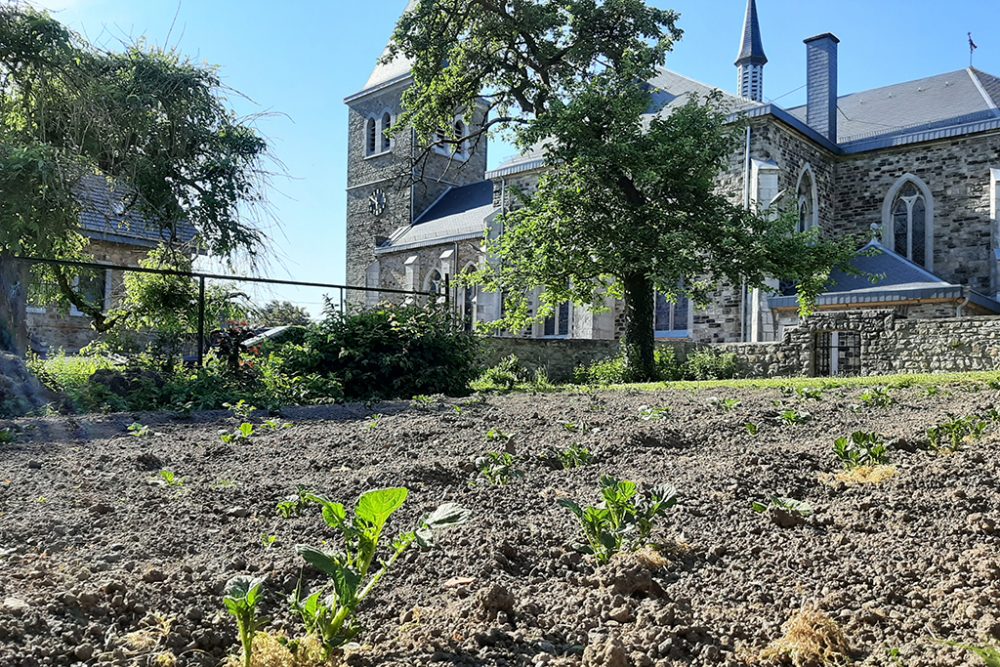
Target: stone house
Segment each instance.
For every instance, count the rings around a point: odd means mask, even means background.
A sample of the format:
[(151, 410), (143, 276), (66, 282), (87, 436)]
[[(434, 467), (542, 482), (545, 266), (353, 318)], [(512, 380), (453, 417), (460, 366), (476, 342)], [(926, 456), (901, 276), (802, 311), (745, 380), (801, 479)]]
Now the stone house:
[[(893, 311), (898, 317), (937, 318), (1000, 313), (1000, 243), (997, 218), (1000, 205), (1000, 78), (970, 68), (840, 96), (837, 61), (839, 39), (830, 33), (805, 39), (807, 104), (789, 109), (764, 101), (765, 55), (755, 0), (749, 0), (738, 55), (736, 93), (720, 92), (733, 118), (749, 118), (746, 140), (719, 185), (734, 200), (761, 211), (791, 200), (798, 210), (800, 230), (818, 228), (823, 235), (873, 238), (855, 262), (876, 272), (866, 278), (839, 274), (819, 302), (819, 311)], [(487, 172), (486, 145), (463, 146), (457, 155), (437, 154), (415, 167), (411, 157), (419, 144), (411, 134), (393, 141), (381, 133), (400, 113), (400, 96), (410, 82), (408, 62), (380, 63), (363, 89), (345, 100), (349, 108), (347, 251), (348, 283), (422, 290), (488, 260), (481, 248), (484, 235), (498, 233), (497, 216), (516, 202), (515, 193), (531, 194), (546, 163), (542, 151), (529, 151)], [(656, 336), (698, 343), (773, 342), (799, 323), (793, 291), (775, 281), (769, 290), (721, 289), (708, 308), (657, 298)], [(620, 332), (620, 304), (611, 303), (609, 312), (596, 314), (567, 305), (529, 333), (538, 338), (616, 339)], [(655, 93), (649, 115), (667, 114), (692, 97), (703, 98), (715, 89), (664, 68), (650, 83)], [(493, 295), (455, 290), (452, 303), (469, 322), (498, 319), (502, 300)], [(850, 354), (839, 348), (855, 342), (833, 336), (831, 356)]]
[[(163, 230), (126, 206), (124, 196), (110, 188), (105, 180), (99, 177), (88, 177), (81, 182), (79, 190), (81, 233), (90, 241), (87, 250), (93, 262), (118, 266), (137, 266), (150, 250), (167, 241), (188, 245), (194, 240), (196, 230), (188, 224), (181, 225), (175, 230)], [(33, 351), (43, 356), (59, 350), (74, 354), (95, 339), (96, 335), (90, 318), (73, 307), (58, 308), (44, 302), (37, 284), (28, 286), (27, 321), (30, 346)], [(99, 303), (109, 310), (121, 296), (125, 270), (81, 269), (75, 281), (77, 290), (90, 303)]]

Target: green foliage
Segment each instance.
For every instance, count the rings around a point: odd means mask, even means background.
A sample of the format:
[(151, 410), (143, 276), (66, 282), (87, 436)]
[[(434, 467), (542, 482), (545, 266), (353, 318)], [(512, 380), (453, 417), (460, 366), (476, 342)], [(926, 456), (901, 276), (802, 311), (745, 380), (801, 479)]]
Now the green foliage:
[(508, 452), (499, 452), (491, 451), (476, 459), (475, 465), (481, 477), (494, 486), (502, 486), (524, 477), (524, 473), (518, 467), (518, 461), (514, 455)]
[(713, 406), (718, 410), (724, 413), (731, 412), (743, 404), (740, 400), (733, 398), (729, 398), (721, 399), (717, 397), (710, 397), (708, 400), (709, 405)]
[(257, 431), (253, 423), (249, 422), (242, 422), (235, 429), (227, 431), (225, 430), (220, 432), (220, 441), (226, 444), (249, 444), (252, 440)]
[[(631, 381), (625, 358), (621, 355), (610, 359), (597, 361), (589, 366), (578, 366), (574, 371), (574, 383), (579, 384), (589, 384), (608, 385), (621, 384)], [(672, 348), (665, 346), (658, 346), (654, 353), (655, 379), (662, 381), (672, 381), (681, 379), (688, 376), (687, 366), (678, 362), (675, 352)]]
[(811, 420), (811, 414), (807, 412), (793, 409), (788, 409), (781, 412), (778, 417), (784, 424), (792, 426), (805, 423)]
[(967, 441), (979, 440), (985, 432), (989, 425), (988, 421), (977, 415), (971, 415), (964, 417), (957, 417), (951, 416), (948, 420), (928, 429), (927, 434), (931, 449), (943, 452), (952, 452), (959, 451)]
[(888, 389), (884, 387), (873, 387), (862, 392), (860, 399), (863, 405), (868, 408), (888, 408), (896, 402), (890, 394)]
[(886, 464), (889, 460), (888, 455), (888, 447), (881, 436), (870, 432), (855, 431), (849, 436), (838, 438), (835, 442), (833, 449), (835, 455), (848, 470), (860, 467), (867, 467)]
[(734, 353), (721, 353), (712, 349), (706, 348), (694, 352), (688, 355), (684, 367), (684, 378), (694, 380), (718, 380), (736, 378), (740, 370), (738, 359)]
[(357, 617), (358, 608), (407, 549), (414, 543), (423, 548), (433, 547), (436, 532), (466, 522), (470, 512), (448, 502), (419, 521), (416, 529), (402, 533), (393, 540), (388, 557), (377, 560), (383, 532), (388, 520), (406, 501), (409, 491), (405, 488), (389, 488), (367, 492), (358, 499), (353, 518), (349, 518), (345, 506), (317, 495), (309, 495), (308, 500), (321, 506), (323, 519), (342, 541), (343, 551), (327, 550), (301, 545), (296, 549), (306, 562), (329, 578), (329, 582), (306, 597), (302, 597), (301, 584), (293, 601), (293, 607), (303, 619), (307, 631), (315, 634), (329, 651), (353, 639), (361, 630)]
[(511, 354), (501, 359), (496, 365), (485, 370), (475, 383), (479, 387), (483, 390), (504, 391), (511, 391), (519, 384), (526, 380), (527, 374), (516, 355)]
[(774, 496), (768, 502), (753, 501), (751, 507), (756, 513), (766, 513), (772, 510), (778, 510), (802, 518), (807, 518), (813, 514), (813, 507), (807, 502), (789, 498)]
[(164, 469), (159, 472), (159, 476), (161, 483), (170, 488), (180, 488), (184, 486), (184, 478), (177, 477), (175, 473), (169, 470)]
[(744, 424), (744, 428), (751, 437), (756, 437), (759, 433), (760, 428), (759, 424), (753, 422), (749, 422)]
[(656, 486), (640, 497), (637, 485), (630, 481), (620, 481), (606, 474), (600, 478), (600, 493), (602, 500), (598, 505), (583, 508), (572, 500), (560, 500), (559, 504), (569, 510), (579, 521), (587, 543), (582, 549), (587, 553), (592, 554), (599, 563), (608, 563), (613, 555), (625, 548), (633, 550), (643, 547), (648, 543), (654, 525), (658, 518), (677, 503), (677, 492), (672, 487)]
[(244, 575), (240, 575), (227, 582), (223, 601), (226, 609), (236, 620), (239, 638), (242, 647), (243, 667), (249, 667), (252, 663), (254, 636), (260, 626), (257, 610), (263, 587), (264, 577), (254, 578)]
[(986, 667), (1000, 667), (1000, 647), (980, 646), (970, 645), (957, 642), (945, 641), (944, 644), (967, 651), (975, 655), (981, 659)]
[(594, 456), (587, 448), (577, 444), (574, 444), (561, 449), (557, 448), (549, 448), (539, 457), (550, 466), (554, 468), (571, 469), (592, 464), (594, 461)]
[(336, 381), (343, 389), (343, 396), (349, 400), (404, 397), (439, 394), (460, 395), (468, 393), (468, 387), (476, 372), (478, 342), (474, 336), (463, 331), (448, 313), (434, 308), (386, 305), (377, 309), (343, 315), (328, 307), (325, 318), (306, 330), (303, 344), (282, 348), (278, 353), (285, 357), (284, 368), (291, 375), (311, 375)]
[(145, 438), (154, 434), (151, 428), (138, 422), (134, 422), (128, 426), (127, 431), (131, 436), (138, 438)]
[(411, 407), (419, 409), (429, 409), (434, 405), (435, 399), (429, 395), (421, 394), (413, 396), (410, 402)]
[(275, 535), (263, 534), (261, 537), (261, 543), (265, 550), (269, 550), (278, 544), (279, 538)]
[(375, 430), (379, 425), (384, 415), (377, 413), (369, 416), (367, 423), (367, 430)]
[[(140, 41), (116, 52), (94, 47), (48, 14), (21, 2), (0, 4), (0, 109), (0, 192), (5, 193), (0, 211), (0, 253), (69, 258), (85, 257), (87, 241), (81, 233), (80, 214), (87, 204), (77, 196), (85, 179), (90, 187), (104, 182), (126, 225), (139, 217), (156, 226), (163, 237), (177, 246), (180, 226), (193, 225), (202, 248), (215, 257), (254, 256), (264, 241), (258, 227), (249, 221), (264, 201), (266, 144), (249, 121), (241, 120), (228, 106), (229, 97), (216, 69)], [(93, 318), (95, 329), (105, 330), (117, 316), (107, 315), (71, 284), (80, 271), (59, 267), (46, 268), (62, 297)], [(10, 314), (4, 311), (0, 316), (5, 326)]]
[(639, 410), (639, 418), (643, 421), (660, 421), (669, 418), (671, 412), (671, 408), (666, 406), (660, 407), (641, 406)]
[(287, 520), (301, 515), (310, 502), (309, 498), (315, 494), (299, 485), (297, 492), (279, 501), (276, 506), (276, 510), (281, 517)]

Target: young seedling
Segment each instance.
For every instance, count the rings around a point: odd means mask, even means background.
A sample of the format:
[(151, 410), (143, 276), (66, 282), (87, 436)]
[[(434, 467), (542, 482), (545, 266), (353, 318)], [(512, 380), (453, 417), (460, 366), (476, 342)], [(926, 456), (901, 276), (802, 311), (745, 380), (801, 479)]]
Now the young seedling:
[(769, 515), (776, 524), (782, 527), (790, 527), (803, 522), (813, 514), (813, 508), (809, 503), (795, 499), (775, 496), (766, 502), (755, 501), (751, 503), (751, 508), (757, 513)]
[(890, 394), (888, 389), (884, 387), (872, 387), (861, 394), (860, 399), (863, 405), (868, 408), (887, 408), (893, 405), (895, 401)]
[(821, 388), (813, 387), (796, 387), (795, 392), (799, 399), (804, 400), (822, 400), (823, 391)]
[(874, 433), (858, 431), (848, 436), (838, 438), (835, 442), (833, 450), (838, 459), (842, 462), (845, 468), (849, 470), (861, 467), (871, 467), (888, 463), (888, 448), (881, 436)]
[(411, 402), (411, 407), (419, 409), (427, 409), (433, 406), (434, 400), (431, 396), (419, 394), (412, 397)]
[(551, 448), (545, 451), (541, 457), (547, 464), (554, 468), (570, 469), (585, 466), (591, 464), (594, 458), (591, 452), (586, 448), (575, 444), (563, 449)]
[(225, 431), (220, 432), (220, 440), (225, 444), (247, 444), (251, 442), (253, 437), (256, 433), (256, 429), (253, 423), (249, 422), (243, 422), (233, 431)]
[(464, 523), (470, 515), (468, 511), (452, 503), (445, 503), (419, 521), (415, 529), (398, 535), (393, 541), (387, 557), (378, 558), (380, 544), (387, 521), (405, 502), (408, 496), (407, 488), (390, 488), (366, 492), (360, 497), (351, 519), (344, 505), (316, 495), (309, 495), (308, 500), (321, 506), (324, 521), (342, 539), (343, 551), (331, 551), (300, 545), (297, 550), (306, 562), (330, 578), (330, 582), (303, 598), (300, 584), (291, 604), (304, 621), (307, 632), (317, 635), (328, 653), (357, 636), (361, 629), (357, 616), (359, 607), (396, 563), (402, 554), (414, 544), (423, 549), (433, 547), (437, 532)]
[(223, 407), (229, 410), (237, 422), (246, 422), (251, 421), (254, 413), (257, 412), (257, 408), (242, 399), (235, 404), (229, 403), (223, 403)]
[(151, 428), (138, 422), (134, 422), (127, 427), (127, 432), (132, 436), (138, 438), (144, 438), (153, 435), (153, 432)]
[(524, 473), (518, 467), (518, 462), (514, 455), (508, 452), (495, 452), (491, 451), (478, 458), (475, 463), (480, 475), (493, 486), (502, 486), (524, 477)]
[(587, 425), (581, 422), (565, 421), (560, 423), (565, 430), (569, 432), (576, 433), (574, 432), (586, 433), (589, 429)]
[(277, 503), (276, 508), (279, 515), (286, 520), (295, 517), (300, 516), (309, 503), (308, 498), (313, 494), (300, 485), (296, 493), (288, 496)]
[(669, 407), (656, 407), (642, 406), (639, 410), (639, 419), (645, 421), (660, 421), (666, 419), (670, 416), (671, 408)]
[(934, 385), (926, 387), (925, 393), (927, 397), (933, 397), (937, 396), (941, 393), (941, 389), (937, 386)]
[(265, 550), (269, 550), (278, 544), (279, 538), (275, 535), (262, 534), (261, 541), (263, 546)]
[(560, 505), (568, 509), (578, 520), (582, 528), (587, 544), (581, 546), (581, 550), (594, 556), (598, 563), (605, 564), (617, 553), (624, 548), (634, 550), (644, 547), (648, 543), (654, 524), (658, 518), (677, 503), (677, 492), (672, 487), (656, 486), (640, 497), (636, 483), (626, 480), (620, 481), (611, 476), (605, 475), (600, 478), (600, 488), (601, 502), (595, 506), (583, 508), (574, 501), (564, 499), (559, 501)]
[(749, 422), (744, 424), (744, 428), (751, 437), (756, 437), (759, 433), (760, 428), (759, 424), (753, 422)]
[(384, 415), (377, 413), (376, 414), (370, 415), (367, 422), (367, 430), (375, 430), (379, 425)]
[(184, 478), (177, 477), (174, 472), (164, 469), (159, 472), (160, 483), (170, 488), (180, 488), (184, 486)]
[(794, 409), (783, 410), (779, 416), (782, 422), (788, 425), (799, 425), (808, 422), (811, 418), (811, 414), (804, 411), (798, 411)]
[(262, 430), (267, 430), (274, 431), (291, 429), (294, 426), (292, 422), (285, 421), (279, 418), (271, 418), (262, 422), (261, 427)]
[(952, 417), (947, 421), (928, 429), (927, 434), (931, 449), (938, 452), (958, 452), (969, 440), (979, 440), (985, 432), (989, 425), (986, 420), (976, 415), (962, 417)]
[(12, 429), (0, 429), (0, 444), (10, 444), (16, 441), (16, 432)]
[(944, 641), (943, 644), (964, 650), (975, 655), (981, 659), (986, 667), (1000, 667), (1000, 647), (981, 646), (969, 645), (951, 641)]
[(243, 667), (248, 667), (252, 664), (253, 638), (259, 627), (259, 622), (257, 614), (257, 606), (260, 600), (264, 578), (252, 578), (248, 576), (242, 575), (232, 579), (226, 584), (223, 602), (228, 612), (235, 618), (242, 650), (242, 661)]
[(742, 404), (740, 400), (733, 398), (720, 399), (716, 397), (714, 397), (709, 400), (710, 405), (714, 406), (720, 411), (724, 413), (728, 413), (738, 408)]

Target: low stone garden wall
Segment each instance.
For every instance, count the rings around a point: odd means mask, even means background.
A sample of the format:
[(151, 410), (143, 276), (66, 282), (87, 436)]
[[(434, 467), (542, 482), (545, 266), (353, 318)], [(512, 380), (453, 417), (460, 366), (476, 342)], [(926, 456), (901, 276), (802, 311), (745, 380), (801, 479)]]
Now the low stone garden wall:
[[(847, 311), (818, 314), (804, 321), (800, 326), (787, 330), (780, 341), (763, 343), (698, 344), (686, 341), (657, 341), (661, 345), (671, 345), (681, 361), (694, 350), (708, 348), (724, 353), (734, 353), (740, 361), (745, 377), (814, 376), (817, 372), (817, 341), (822, 335), (832, 332), (853, 332), (860, 336), (860, 371), (861, 375), (1000, 370), (1000, 317), (976, 317), (933, 319), (906, 319), (891, 311)], [(544, 367), (553, 381), (568, 381), (576, 367), (615, 356), (618, 348), (617, 341), (603, 340), (492, 338), (485, 344), (484, 363), (490, 367), (504, 357), (514, 353), (528, 370)]]

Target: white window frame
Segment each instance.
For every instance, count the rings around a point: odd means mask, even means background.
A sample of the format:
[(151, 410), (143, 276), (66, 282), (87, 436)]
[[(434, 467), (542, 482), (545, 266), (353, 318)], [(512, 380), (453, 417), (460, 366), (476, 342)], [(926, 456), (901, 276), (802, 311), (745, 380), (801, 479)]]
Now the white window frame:
[[(105, 276), (104, 283), (104, 292), (101, 307), (101, 312), (106, 312), (108, 307), (111, 292), (112, 278), (112, 271), (109, 269), (104, 269)], [(75, 317), (90, 317), (86, 314), (78, 310), (75, 305), (71, 305), (69, 311), (70, 316)], [(79, 287), (79, 276), (74, 276), (71, 286), (75, 289)]]
[[(397, 119), (397, 115), (393, 113), (390, 109), (386, 108), (376, 115), (366, 117), (364, 128), (364, 142), (363, 146), (365, 159), (380, 157), (394, 152), (396, 142), (394, 137), (389, 137), (389, 144), (388, 148), (384, 147), (383, 142), (385, 129), (383, 121), (388, 115), (390, 128), (396, 125)], [(369, 127), (373, 122), (375, 130), (375, 144), (373, 150), (369, 150), (370, 146), (369, 141)]]
[[(657, 329), (656, 318), (656, 307), (660, 294), (654, 291), (653, 312), (653, 319), (654, 337), (657, 339), (679, 339), (690, 338), (693, 327), (694, 305), (690, 298), (687, 299), (687, 313), (685, 325), (685, 329), (673, 329), (665, 330)], [(676, 308), (677, 304), (668, 300), (667, 303), (670, 310), (670, 319), (672, 324), (676, 323)]]
[[(935, 223), (935, 203), (929, 188), (923, 180), (911, 173), (907, 173), (900, 177), (889, 190), (883, 203), (882, 214), (882, 233), (883, 245), (900, 255), (908, 258), (915, 263), (921, 265), (917, 261), (909, 257), (909, 247), (901, 251), (895, 248), (894, 217), (893, 212), (897, 198), (901, 190), (909, 183), (913, 183), (924, 201), (925, 215), (925, 262), (921, 267), (930, 272), (934, 270), (934, 246), (933, 242)], [(907, 202), (908, 212), (908, 223), (907, 234), (909, 240), (912, 235), (912, 206), (915, 199)], [(912, 241), (908, 241), (908, 245), (912, 245)]]
[(470, 158), (469, 144), (468, 139), (470, 133), (468, 124), (463, 115), (456, 115), (448, 129), (444, 131), (446, 138), (449, 134), (454, 138), (454, 130), (457, 124), (461, 121), (463, 128), (463, 134), (461, 142), (457, 145), (450, 143), (439, 143), (444, 140), (440, 138), (441, 131), (435, 133), (431, 138), (432, 144), (432, 150), (437, 154), (464, 162)]

